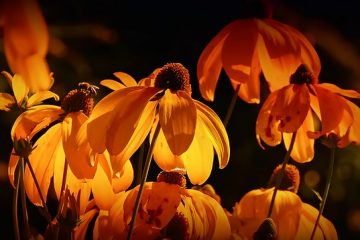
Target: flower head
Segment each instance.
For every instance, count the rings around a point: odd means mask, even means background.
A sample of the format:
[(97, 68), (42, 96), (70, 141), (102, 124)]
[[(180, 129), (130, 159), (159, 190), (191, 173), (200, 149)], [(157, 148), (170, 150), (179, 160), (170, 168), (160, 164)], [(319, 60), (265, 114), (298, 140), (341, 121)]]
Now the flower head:
[(290, 26), (272, 19), (241, 19), (233, 21), (225, 27), (211, 40), (202, 53), (198, 61), (197, 72), (201, 94), (206, 100), (213, 101), (216, 86), (222, 69), (224, 69), (235, 90), (240, 85), (238, 96), (248, 103), (260, 103), (260, 73), (262, 72), (272, 92), (288, 84), (288, 76), (293, 73), (300, 64), (307, 64), (316, 77), (319, 75), (321, 66), (318, 55), (310, 43), (302, 33)]

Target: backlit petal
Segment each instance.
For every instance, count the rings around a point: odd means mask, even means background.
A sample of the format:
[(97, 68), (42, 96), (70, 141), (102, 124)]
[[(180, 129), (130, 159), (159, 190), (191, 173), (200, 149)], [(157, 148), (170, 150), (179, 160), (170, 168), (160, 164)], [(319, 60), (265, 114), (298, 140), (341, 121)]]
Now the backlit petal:
[(37, 92), (30, 97), (27, 102), (27, 107), (32, 107), (30, 106), (36, 105), (42, 103), (42, 101), (48, 99), (53, 98), (57, 101), (59, 100), (59, 96), (53, 92), (49, 91), (39, 91), (41, 92)]
[(109, 212), (107, 211), (101, 210), (100, 209), (99, 214), (95, 222), (93, 230), (93, 239), (112, 239), (113, 229), (109, 221)]
[(15, 155), (15, 152), (13, 148), (12, 150), (9, 161), (8, 166), (8, 174), (9, 180), (12, 186), (15, 188), (15, 173), (17, 165), (20, 159), (21, 158), (17, 155)]
[(201, 54), (198, 61), (197, 66), (197, 75), (199, 83), (199, 86), (202, 97), (209, 101), (214, 101), (214, 96), (215, 90), (220, 74), (222, 66), (221, 57), (221, 53), (224, 42), (229, 33), (232, 28), (233, 23), (229, 25), (219, 32), (208, 44)]
[(116, 176), (118, 175), (113, 176), (112, 181), (113, 191), (116, 193), (127, 190), (131, 185), (133, 181), (134, 175), (133, 167), (132, 166), (131, 161), (126, 161), (123, 168), (120, 172), (120, 176)]
[[(124, 214), (124, 208), (133, 207), (133, 205), (125, 206), (124, 207), (124, 203), (127, 198), (129, 194), (129, 191), (125, 192), (121, 192), (116, 196), (116, 200), (112, 207), (111, 208), (109, 214), (109, 221), (114, 231), (114, 234), (122, 235), (126, 236), (122, 236), (124, 239), (127, 235), (124, 234), (125, 228), (128, 224), (131, 221), (125, 221)], [(119, 237), (118, 235), (118, 239), (123, 239)], [(135, 203), (131, 203), (129, 204), (133, 204)]]
[(212, 143), (214, 147), (218, 157), (219, 161), (219, 168), (224, 168), (227, 164), (229, 160), (230, 154), (230, 145), (228, 137), (227, 132), (221, 120), (214, 111), (204, 104), (198, 101), (195, 101), (198, 112), (198, 118), (200, 118), (208, 136)]
[(12, 106), (17, 104), (16, 103), (14, 100), (14, 97), (11, 95), (7, 93), (0, 93), (0, 110), (9, 111)]
[(105, 79), (101, 81), (100, 84), (104, 86), (109, 88), (110, 89), (115, 91), (120, 89), (125, 88), (125, 87), (126, 86), (121, 83), (117, 81), (109, 79)]
[(242, 20), (237, 20), (231, 23), (231, 27), (230, 32), (225, 41), (222, 52), (222, 56), (223, 66), (226, 73), (231, 80), (238, 83), (244, 83), (255, 80), (255, 79), (250, 79), (251, 76), (256, 76), (256, 81), (259, 81), (260, 68), (257, 66), (259, 63), (256, 49), (256, 45), (258, 40), (258, 36), (257, 28), (255, 20), (251, 19), (240, 19)]
[(135, 79), (130, 75), (126, 73), (122, 72), (115, 72), (114, 74), (126, 87), (137, 86), (137, 83)]
[(354, 144), (359, 145), (360, 143), (360, 133), (359, 135), (360, 129), (360, 109), (358, 106), (351, 102), (346, 100), (346, 102), (349, 108), (351, 108), (352, 114), (354, 117), (353, 121), (347, 132), (345, 136), (342, 137), (338, 143), (338, 146), (341, 147), (345, 147), (349, 145), (350, 144)]
[[(65, 157), (64, 152), (62, 148), (61, 131), (61, 124), (57, 124), (53, 126), (38, 139), (34, 145), (35, 148), (32, 152), (29, 157), (30, 162), (35, 173), (35, 175), (40, 186), (42, 194), (46, 202), (46, 198), (54, 170), (54, 163), (59, 159), (64, 159)], [(41, 202), (39, 194), (32, 177), (30, 171), (26, 166), (24, 178), (25, 188), (30, 201), (36, 205), (41, 206)]]
[(194, 136), (197, 116), (195, 103), (192, 99), (186, 92), (182, 91), (178, 91), (175, 93), (171, 93), (168, 89), (160, 100), (159, 113), (159, 121), (162, 129), (166, 138), (168, 144), (172, 152), (176, 155), (180, 155), (186, 151), (189, 147), (192, 141)]
[(80, 217), (81, 220), (78, 227), (77, 228), (76, 227), (74, 232), (75, 236), (75, 239), (86, 239), (86, 238), (88, 227), (93, 218), (98, 212), (98, 210), (96, 209), (90, 209), (92, 210), (88, 211)]
[(28, 93), (28, 89), (26, 85), (25, 84), (23, 77), (18, 74), (15, 74), (12, 79), (12, 86), (14, 95), (18, 106), (21, 106), (24, 100)]
[(360, 93), (354, 90), (343, 89), (333, 84), (327, 83), (321, 83), (323, 84), (318, 84), (318, 86), (322, 86), (321, 87), (330, 91), (334, 93), (339, 94), (345, 97), (354, 98), (360, 98)]
[(291, 133), (296, 131), (303, 123), (310, 109), (310, 100), (309, 91), (306, 85), (295, 85), (290, 85), (279, 90), (278, 95), (274, 104), (271, 114), (275, 117), (276, 121), (280, 121), (278, 128), (279, 131)]
[[(132, 144), (137, 144), (136, 148), (142, 144), (138, 142), (145, 138), (150, 129), (149, 122), (151, 125), (151, 118), (155, 105), (147, 104), (150, 100), (158, 91), (158, 89), (149, 87), (147, 88), (129, 87), (135, 89), (127, 94), (119, 96), (117, 106), (114, 110), (114, 116), (106, 130), (106, 147), (111, 155), (116, 155), (125, 150), (128, 145), (129, 141), (133, 141)], [(117, 166), (113, 164), (113, 170), (116, 171), (120, 170), (123, 166)], [(127, 89), (117, 90), (120, 91), (124, 91)], [(149, 106), (149, 110), (145, 108)]]

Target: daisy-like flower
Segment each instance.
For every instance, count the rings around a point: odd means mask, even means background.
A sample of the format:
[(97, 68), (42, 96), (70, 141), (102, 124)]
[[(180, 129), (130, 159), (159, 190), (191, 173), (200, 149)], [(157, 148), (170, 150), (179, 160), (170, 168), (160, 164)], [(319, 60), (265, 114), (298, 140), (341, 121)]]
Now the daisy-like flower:
[[(133, 234), (131, 239), (229, 239), (230, 235), (230, 226), (227, 218), (220, 204), (215, 200), (209, 196), (199, 191), (185, 188), (186, 182), (185, 178), (181, 173), (173, 171), (160, 173), (156, 182), (146, 182), (144, 192), (141, 201), (140, 210), (136, 217), (137, 219)], [(102, 220), (97, 219), (94, 231), (94, 235), (108, 239), (112, 237), (114, 239), (125, 239), (128, 229), (128, 224), (131, 220), (133, 208), (133, 203), (137, 195), (138, 187), (124, 193), (120, 193), (115, 203), (108, 213), (101, 213)], [(79, 228), (80, 232), (84, 232), (84, 230)], [(85, 225), (80, 228), (88, 228)], [(87, 219), (86, 223), (91, 222)], [(99, 224), (101, 220), (103, 224)]]
[(224, 69), (236, 92), (239, 85), (241, 85), (237, 95), (246, 102), (251, 103), (260, 103), (260, 73), (262, 72), (272, 92), (288, 84), (288, 76), (293, 73), (300, 64), (307, 64), (315, 75), (320, 74), (320, 62), (317, 54), (310, 43), (302, 33), (290, 26), (272, 19), (241, 19), (233, 21), (225, 27), (211, 40), (203, 51), (198, 61), (197, 69), (197, 73), (201, 95), (208, 101), (213, 101), (217, 83), (222, 69)]
[[(296, 194), (299, 186), (300, 178), (299, 173), (296, 167), (292, 165), (287, 165), (282, 183), (278, 192), (271, 218), (273, 223), (268, 225), (267, 231), (277, 234), (276, 239), (310, 239), (315, 222), (318, 214), (318, 210), (308, 204), (301, 201), (300, 197)], [(229, 216), (232, 232), (245, 239), (253, 239), (254, 233), (266, 230), (259, 228), (267, 218), (269, 207), (274, 189), (273, 186), (281, 167), (280, 165), (274, 171), (269, 183), (269, 188), (252, 190), (244, 195), (239, 202), (235, 204), (232, 215)], [(331, 222), (324, 217), (321, 218), (313, 239), (338, 239), (336, 230)]]
[[(218, 156), (220, 168), (226, 167), (229, 159), (229, 140), (223, 124), (216, 114), (207, 106), (191, 98), (191, 88), (188, 70), (178, 63), (170, 63), (157, 70), (149, 77), (142, 80), (138, 86), (126, 75), (119, 75), (125, 85), (129, 85), (125, 82), (131, 82), (129, 87), (121, 87), (104, 98), (96, 105), (88, 121), (87, 128), (88, 140), (93, 150), (101, 154), (106, 148), (113, 157), (112, 165), (114, 170), (121, 169), (122, 166), (139, 147), (150, 131), (160, 124), (160, 130), (154, 148), (154, 159), (161, 168), (168, 171), (177, 168), (185, 168), (190, 179), (193, 184), (201, 184), (209, 177), (213, 163), (214, 147)], [(111, 84), (108, 80), (106, 84)]]
[(53, 83), (53, 78), (51, 77), (48, 65), (46, 61), (46, 57), (49, 41), (49, 36), (46, 23), (39, 6), (36, 0), (18, 0), (14, 1), (10, 0), (5, 0), (0, 3), (1, 10), (0, 15), (0, 26), (2, 29), (5, 54), (10, 68), (12, 72), (21, 75), (30, 91), (33, 92), (50, 89)]
[[(294, 160), (301, 163), (311, 161), (314, 155), (314, 139), (333, 132), (343, 139), (337, 143), (339, 147), (344, 147), (351, 143), (360, 143), (360, 137), (358, 133), (360, 121), (359, 108), (354, 104), (345, 98), (360, 98), (360, 93), (353, 90), (345, 90), (340, 88), (335, 85), (327, 83), (318, 83), (318, 80), (305, 65), (300, 65), (296, 71), (290, 78), (290, 84), (271, 93), (264, 103), (259, 113), (256, 124), (256, 135), (260, 145), (260, 139), (264, 141), (267, 145), (274, 146), (284, 141), (286, 148), (290, 148), (289, 147), (293, 132), (297, 132), (291, 156)], [(314, 124), (314, 120), (318, 119), (321, 123), (320, 129)]]

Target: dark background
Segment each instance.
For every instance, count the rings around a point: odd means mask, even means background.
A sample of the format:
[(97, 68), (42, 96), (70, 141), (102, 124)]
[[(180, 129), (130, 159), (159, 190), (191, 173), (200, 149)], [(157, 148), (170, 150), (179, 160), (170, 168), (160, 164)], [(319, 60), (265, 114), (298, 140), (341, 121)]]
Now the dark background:
[[(189, 69), (192, 80), (193, 98), (200, 100), (208, 105), (223, 119), (233, 91), (225, 74), (221, 74), (214, 102), (206, 102), (200, 97), (196, 76), (196, 66), (198, 58), (208, 42), (227, 24), (238, 18), (261, 15), (261, 4), (251, 0), (228, 1), (71, 1), (49, 1), (41, 0), (40, 4), (49, 27), (51, 38), (48, 60), (51, 69), (54, 73), (55, 83), (52, 90), (62, 97), (70, 90), (76, 87), (78, 82), (86, 81), (98, 85), (99, 81), (106, 78), (113, 78), (112, 73), (118, 71), (127, 72), (137, 80), (148, 75), (156, 68), (170, 62), (179, 62)], [(278, 1), (274, 3), (273, 18), (293, 26), (304, 33), (313, 42), (322, 62), (320, 81), (334, 83), (343, 88), (350, 88), (360, 91), (360, 28), (357, 23), (360, 19), (356, 1)], [(283, 145), (273, 148), (267, 147), (265, 151), (260, 148), (255, 139), (255, 121), (261, 105), (250, 105), (238, 100), (232, 119), (227, 127), (231, 145), (231, 158), (227, 168), (218, 170), (218, 163), (214, 160), (214, 169), (207, 183), (212, 184), (222, 199), (223, 206), (229, 210), (247, 191), (265, 186), (274, 167), (281, 163), (285, 151)], [(330, 192), (324, 215), (334, 223), (340, 239), (360, 239), (360, 149), (354, 145), (336, 152), (336, 167)], [(9, 183), (7, 175), (7, 165), (12, 145), (9, 132), (17, 114), (0, 112), (0, 180), (0, 239), (13, 239), (11, 219), (11, 202), (13, 190)], [(300, 170), (302, 178), (299, 194), (303, 201), (318, 207), (319, 202), (310, 188), (322, 193), (324, 188), (330, 154), (328, 149), (316, 142), (316, 155), (312, 162), (301, 165), (293, 162)], [(0, 51), (0, 70), (8, 70), (1, 43)], [(154, 163), (148, 180), (154, 180), (159, 170)], [(11, 92), (3, 78), (0, 84), (0, 92)], [(105, 88), (101, 88), (97, 101), (108, 92)], [(30, 220), (35, 226), (37, 220), (30, 215)], [(262, 96), (264, 101), (267, 93), (263, 92)]]

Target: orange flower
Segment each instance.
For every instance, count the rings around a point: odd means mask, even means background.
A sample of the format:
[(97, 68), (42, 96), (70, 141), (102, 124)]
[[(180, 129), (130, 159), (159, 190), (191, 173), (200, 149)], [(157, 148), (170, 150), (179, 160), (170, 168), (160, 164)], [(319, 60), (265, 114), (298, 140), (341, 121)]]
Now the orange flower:
[(3, 37), (5, 54), (9, 65), (13, 73), (20, 74), (23, 78), (27, 86), (31, 92), (36, 92), (42, 90), (46, 90), (50, 89), (53, 83), (53, 79), (50, 74), (48, 66), (45, 58), (48, 50), (49, 37), (46, 24), (40, 8), (35, 0), (5, 0), (0, 4), (2, 16), (0, 16), (3, 30)]
[(201, 94), (207, 100), (214, 101), (214, 93), (222, 67), (230, 79), (235, 90), (240, 83), (239, 97), (249, 103), (260, 103), (260, 73), (263, 73), (271, 91), (276, 90), (288, 84), (288, 76), (295, 71), (300, 64), (307, 64), (317, 77), (320, 72), (320, 62), (317, 54), (306, 37), (294, 28), (290, 26), (271, 19), (240, 19), (232, 22), (221, 30), (210, 42), (203, 51), (198, 61), (197, 72)]
[[(184, 188), (185, 180), (184, 176), (175, 172), (168, 172), (159, 174), (158, 182), (146, 182), (140, 206), (132, 239), (228, 239), (230, 236), (230, 226), (224, 211), (219, 203), (209, 196), (198, 191)], [(137, 187), (124, 193), (119, 194), (117, 200), (109, 212), (102, 215), (106, 217), (106, 224), (102, 225), (98, 224), (95, 231), (97, 235), (102, 231), (99, 236), (110, 236), (116, 239), (125, 239), (128, 229), (127, 225), (131, 220), (134, 203), (139, 188)], [(80, 228), (87, 228), (86, 224)], [(85, 231), (80, 229), (83, 233)]]
[[(304, 203), (296, 193), (299, 185), (299, 174), (297, 169), (293, 165), (288, 165), (285, 169), (285, 178), (276, 196), (275, 204), (271, 216), (276, 228), (273, 232), (277, 233), (277, 239), (310, 239), (315, 222), (318, 214), (318, 210), (308, 204)], [(235, 204), (232, 215), (229, 216), (232, 232), (244, 239), (252, 239), (254, 234), (267, 217), (268, 212), (274, 188), (272, 187), (267, 189), (259, 189), (253, 190), (245, 194), (238, 203)], [(324, 217), (321, 217), (318, 227), (315, 234), (314, 239), (337, 239), (337, 233), (332, 223)], [(279, 167), (273, 174), (278, 174)]]
[(188, 71), (180, 63), (170, 63), (156, 70), (149, 78), (143, 79), (138, 86), (131, 77), (122, 73), (116, 73), (125, 84), (131, 86), (124, 88), (108, 80), (104, 84), (116, 90), (104, 98), (96, 105), (92, 114), (89, 119), (87, 130), (90, 144), (93, 150), (100, 153), (107, 149), (113, 157), (112, 166), (115, 171), (120, 168), (138, 148), (147, 136), (153, 126), (159, 124), (161, 128), (154, 151), (154, 157), (158, 165), (165, 170), (170, 170), (176, 168), (186, 168), (190, 179), (195, 184), (203, 183), (208, 177), (211, 171), (213, 159), (213, 146), (218, 155), (221, 169), (227, 165), (229, 158), (229, 143), (227, 134), (223, 125), (217, 115), (209, 108), (203, 104), (191, 98), (191, 88)]
[[(256, 124), (256, 133), (259, 143), (261, 138), (267, 144), (271, 146), (278, 145), (283, 139), (286, 147), (288, 149), (293, 132), (297, 132), (294, 147), (291, 153), (291, 157), (296, 161), (301, 163), (311, 161), (314, 155), (314, 139), (326, 134), (333, 132), (337, 134), (339, 138), (343, 138), (338, 145), (343, 147), (352, 142), (356, 143), (360, 143), (359, 135), (355, 133), (359, 128), (360, 121), (359, 108), (343, 97), (356, 98), (360, 98), (360, 94), (353, 90), (344, 90), (332, 84), (327, 83), (317, 84), (318, 80), (309, 71), (305, 65), (300, 65), (294, 74), (290, 77), (290, 84), (282, 88), (271, 93), (264, 103), (259, 113)], [(314, 121), (313, 113), (315, 113), (316, 118), (320, 120), (321, 124), (321, 131), (315, 126)]]

